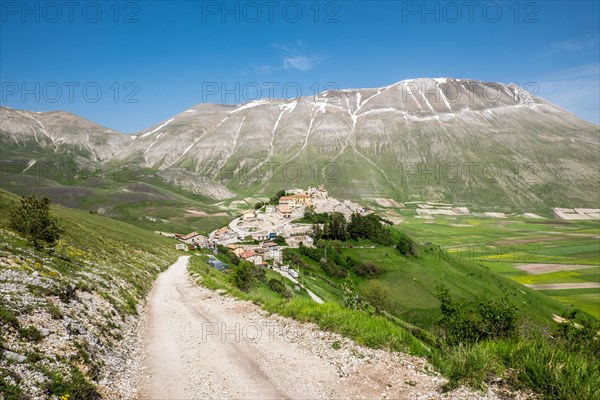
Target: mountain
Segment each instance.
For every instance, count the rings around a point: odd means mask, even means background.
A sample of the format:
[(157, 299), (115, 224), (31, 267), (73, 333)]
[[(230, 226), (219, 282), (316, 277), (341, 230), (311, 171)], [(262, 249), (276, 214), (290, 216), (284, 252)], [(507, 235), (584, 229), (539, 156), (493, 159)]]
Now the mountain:
[(10, 154), (35, 159), (37, 154), (68, 152), (80, 163), (91, 162), (111, 166), (127, 164), (146, 169), (167, 183), (216, 199), (253, 195), (262, 197), (278, 188), (324, 184), (335, 195), (349, 199), (392, 198), (404, 201), (441, 201), (481, 207), (507, 209), (536, 209), (557, 206), (597, 206), (599, 128), (514, 85), (446, 78), (404, 80), (383, 88), (330, 91), (291, 100), (259, 100), (240, 105), (200, 104), (136, 135), (126, 136), (67, 113), (32, 113), (3, 108), (0, 120), (0, 139), (9, 143)]
[(100, 162), (107, 160), (132, 141), (132, 137), (101, 126), (76, 115), (61, 111), (45, 112), (32, 112), (12, 109), (2, 107), (0, 115), (0, 141), (3, 155), (33, 157), (42, 155), (53, 158), (57, 155), (68, 153), (82, 158)]

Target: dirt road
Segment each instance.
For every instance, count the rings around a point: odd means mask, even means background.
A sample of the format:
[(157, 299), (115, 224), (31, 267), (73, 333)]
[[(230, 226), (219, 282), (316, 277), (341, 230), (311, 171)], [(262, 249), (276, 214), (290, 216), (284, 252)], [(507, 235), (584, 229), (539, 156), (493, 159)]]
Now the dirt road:
[[(314, 325), (302, 324), (277, 316), (270, 316), (253, 304), (217, 294), (192, 282), (187, 273), (188, 257), (180, 257), (178, 261), (158, 277), (148, 303), (144, 332), (144, 353), (139, 381), (138, 399), (206, 399), (211, 398), (272, 399), (297, 398), (301, 399), (396, 398), (474, 398), (473, 393), (454, 392), (443, 396), (438, 391), (444, 380), (438, 376), (425, 373), (423, 360), (402, 354), (364, 348), (338, 335), (318, 330)], [(479, 393), (475, 398), (496, 398), (488, 393), (488, 397)]]

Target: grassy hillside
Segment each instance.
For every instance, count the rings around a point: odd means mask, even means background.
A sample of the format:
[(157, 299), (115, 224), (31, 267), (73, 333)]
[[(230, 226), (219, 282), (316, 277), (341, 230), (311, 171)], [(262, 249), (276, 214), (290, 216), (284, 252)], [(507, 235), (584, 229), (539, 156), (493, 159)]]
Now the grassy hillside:
[[(234, 285), (230, 277), (232, 272), (224, 273), (208, 266), (204, 257), (193, 256), (191, 260), (190, 272), (198, 282), (212, 289), (220, 289), (229, 294), (259, 304), (268, 311), (303, 321), (312, 322), (324, 329), (342, 334), (366, 346), (400, 351), (427, 358), (434, 368), (449, 379), (446, 388), (450, 390), (462, 384), (483, 389), (492, 384), (519, 389), (528, 388), (539, 394), (542, 399), (566, 399), (570, 400), (597, 399), (600, 394), (600, 364), (597, 357), (600, 353), (600, 348), (593, 337), (597, 334), (598, 326), (583, 322), (585, 329), (571, 325), (560, 327), (552, 321), (541, 331), (531, 324), (534, 307), (521, 309), (530, 319), (520, 319), (518, 330), (513, 337), (494, 338), (473, 342), (466, 340), (456, 344), (447, 343), (442, 335), (434, 330), (428, 332), (388, 313), (376, 315), (371, 307), (366, 308), (349, 306), (343, 289), (332, 289), (336, 284), (333, 280), (309, 270), (301, 270), (301, 281), (320, 295), (327, 293), (325, 304), (318, 304), (299, 292), (288, 297), (278, 294), (263, 281), (246, 291), (242, 291)], [(526, 291), (540, 302), (535, 307), (541, 309), (544, 303), (542, 295)], [(494, 294), (487, 294), (485, 298), (476, 296), (483, 304), (488, 304)], [(403, 297), (401, 290), (396, 290), (395, 298), (410, 299), (412, 292)], [(448, 279), (455, 287), (464, 287), (456, 277)], [(548, 303), (558, 311), (564, 307), (550, 299)], [(438, 301), (438, 311), (430, 310), (431, 317), (441, 318)], [(465, 321), (467, 327), (478, 323), (475, 319), (471, 320), (469, 315)], [(487, 279), (503, 282), (502, 278), (490, 273)], [(267, 270), (267, 279), (276, 276)], [(285, 285), (291, 290), (290, 282)]]
[(50, 166), (46, 168), (36, 164), (29, 170), (24, 173), (13, 173), (10, 168), (5, 168), (0, 179), (0, 187), (18, 195), (33, 193), (47, 196), (56, 204), (88, 211), (92, 211), (145, 229), (187, 233), (193, 230), (206, 233), (226, 223), (231, 217), (231, 211), (210, 204), (208, 199), (168, 184), (155, 176), (155, 171), (151, 170), (129, 169), (125, 166), (113, 166), (91, 165), (87, 167), (75, 167), (73, 162), (64, 161), (48, 163), (46, 159), (46, 165), (42, 160), (38, 164)]
[[(430, 328), (439, 316), (439, 302), (435, 297), (435, 286), (444, 283), (454, 295), (465, 298), (470, 302), (474, 303), (481, 299), (500, 297), (504, 292), (508, 293), (512, 301), (522, 308), (523, 315), (541, 326), (551, 323), (553, 314), (559, 315), (567, 308), (556, 301), (512, 281), (494, 272), (488, 268), (462, 259), (452, 259), (436, 252), (427, 253), (421, 258), (410, 259), (386, 248), (376, 248), (372, 249), (345, 249), (343, 253), (380, 266), (385, 272), (375, 279), (383, 283), (392, 295), (390, 309), (391, 313), (413, 324)], [(366, 289), (368, 280), (360, 280), (358, 289)]]
[[(465, 258), (485, 266), (498, 273), (522, 284), (587, 284), (600, 283), (600, 221), (567, 221), (557, 220), (549, 216), (545, 219), (534, 220), (513, 216), (503, 219), (487, 218), (470, 216), (454, 217), (437, 216), (426, 223), (421, 219), (404, 215), (404, 221), (398, 226), (420, 242), (429, 241), (439, 243), (447, 254), (453, 258)], [(598, 288), (571, 288), (562, 290), (544, 290), (543, 293), (567, 305), (579, 308), (600, 320), (600, 294)], [(554, 265), (546, 272), (527, 272), (523, 267), (549, 263)]]
[(117, 357), (124, 333), (133, 326), (136, 320), (138, 303), (145, 297), (158, 273), (177, 259), (172, 241), (147, 231), (112, 219), (82, 211), (54, 206), (53, 211), (65, 232), (54, 249), (36, 250), (29, 242), (10, 230), (7, 223), (10, 213), (19, 203), (19, 197), (0, 190), (0, 301), (0, 389), (6, 399), (24, 396), (43, 399), (70, 395), (71, 399), (96, 399), (99, 393), (116, 389), (109, 386), (96, 388), (96, 384), (103, 378), (110, 379), (111, 371), (126, 361)]
[[(514, 304), (518, 305), (523, 316), (541, 328), (555, 324), (552, 320), (553, 315), (559, 315), (566, 311), (566, 306), (555, 300), (515, 282), (479, 264), (460, 258), (451, 257), (447, 254), (438, 250), (424, 251), (417, 257), (404, 256), (392, 247), (366, 242), (343, 245), (340, 255), (376, 265), (381, 271), (381, 275), (368, 279), (352, 275), (351, 280), (356, 286), (359, 292), (365, 292), (374, 280), (381, 283), (389, 295), (387, 311), (393, 315), (409, 323), (428, 330), (432, 329), (439, 318), (439, 302), (436, 296), (436, 285), (445, 284), (455, 296), (464, 298), (468, 303), (475, 304), (481, 299), (497, 298), (507, 293)], [(308, 288), (325, 299), (339, 299), (341, 294), (341, 285), (346, 279), (328, 276), (319, 263), (305, 256), (300, 256), (304, 265), (298, 269), (306, 274), (304, 281)]]
[[(261, 304), (266, 310), (303, 321), (314, 322), (322, 328), (343, 334), (364, 345), (406, 352), (427, 358), (436, 369), (449, 379), (448, 390), (462, 384), (480, 388), (499, 382), (513, 388), (530, 388), (546, 399), (596, 399), (600, 394), (600, 364), (597, 360), (600, 353), (597, 337), (599, 322), (583, 313), (571, 315), (567, 306), (495, 272), (488, 267), (456, 255), (433, 243), (423, 243), (407, 253), (392, 246), (365, 240), (321, 241), (315, 250), (297, 249), (287, 250), (283, 258), (300, 272), (299, 281), (324, 300), (326, 304), (318, 304), (300, 293), (287, 297), (279, 294), (265, 281), (242, 291), (232, 278), (237, 267), (224, 273), (208, 266), (204, 257), (192, 257), (190, 270), (198, 282), (212, 289), (223, 289), (229, 294)], [(386, 231), (395, 240), (410, 239), (400, 233), (396, 226)], [(451, 301), (442, 299), (438, 285), (448, 288)], [(571, 322), (560, 324), (552, 319), (564, 316)]]

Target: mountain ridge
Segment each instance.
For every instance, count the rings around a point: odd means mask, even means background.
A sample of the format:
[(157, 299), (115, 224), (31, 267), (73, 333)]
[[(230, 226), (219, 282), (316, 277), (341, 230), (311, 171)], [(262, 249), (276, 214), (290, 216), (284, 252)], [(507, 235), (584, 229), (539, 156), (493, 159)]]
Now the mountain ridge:
[[(131, 163), (153, 170), (164, 180), (219, 200), (242, 195), (266, 193), (276, 187), (327, 184), (336, 194), (349, 198), (361, 198), (379, 196), (406, 199), (441, 200), (465, 203), (478, 197), (476, 193), (494, 186), (485, 202), (516, 207), (583, 200), (577, 204), (590, 205), (593, 201), (588, 185), (597, 185), (599, 174), (593, 167), (598, 147), (597, 127), (515, 85), (450, 78), (419, 78), (400, 81), (381, 88), (332, 90), (293, 99), (260, 99), (236, 105), (200, 103), (130, 137), (99, 125), (94, 127), (73, 117), (63, 116), (67, 121), (63, 127), (53, 125), (47, 113), (38, 113), (40, 119), (49, 119), (53, 131), (47, 135), (56, 152), (61, 145), (75, 147), (72, 151), (86, 162), (110, 164)], [(49, 142), (39, 143), (46, 126), (37, 127), (5, 114), (28, 113), (3, 108), (0, 124), (0, 138), (18, 148), (24, 148), (25, 136), (47, 150)], [(514, 170), (527, 170), (527, 182), (515, 178)], [(478, 177), (465, 173), (472, 164), (479, 164)], [(72, 134), (77, 121), (88, 136)], [(458, 189), (466, 187), (466, 195)]]

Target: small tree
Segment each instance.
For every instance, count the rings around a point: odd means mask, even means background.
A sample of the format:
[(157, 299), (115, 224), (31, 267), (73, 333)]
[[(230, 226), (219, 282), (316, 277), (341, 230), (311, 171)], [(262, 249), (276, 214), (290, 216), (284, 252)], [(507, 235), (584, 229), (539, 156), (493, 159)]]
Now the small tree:
[(287, 194), (285, 190), (279, 190), (269, 201), (270, 204), (275, 205), (279, 203), (279, 199)]
[(388, 287), (383, 283), (379, 281), (370, 281), (368, 283), (363, 291), (363, 296), (371, 306), (375, 307), (375, 314), (380, 316), (385, 311), (390, 309), (391, 303), (392, 294)]
[(238, 266), (234, 266), (230, 275), (230, 282), (236, 287), (244, 292), (248, 292), (258, 284), (259, 277), (255, 267), (251, 262), (241, 261)]
[(63, 230), (59, 227), (57, 218), (50, 213), (50, 201), (46, 196), (39, 199), (33, 195), (21, 198), (21, 205), (11, 214), (9, 222), (11, 228), (30, 240), (37, 249), (42, 248), (44, 244), (51, 246), (55, 245), (63, 232)]
[(281, 235), (277, 235), (272, 241), (275, 243), (279, 245), (286, 246), (287, 244), (285, 237)]
[(343, 214), (337, 212), (332, 214), (329, 222), (325, 224), (324, 229), (323, 236), (331, 240), (339, 240), (344, 241), (347, 237), (346, 224), (346, 220)]
[(517, 307), (510, 303), (506, 294), (502, 298), (493, 300), (483, 300), (475, 307), (467, 305), (463, 299), (455, 300), (451, 297), (448, 288), (444, 285), (436, 286), (437, 292), (436, 296), (440, 302), (440, 309), (442, 316), (438, 323), (448, 344), (473, 343), (488, 339), (509, 338), (517, 336), (520, 319)]

